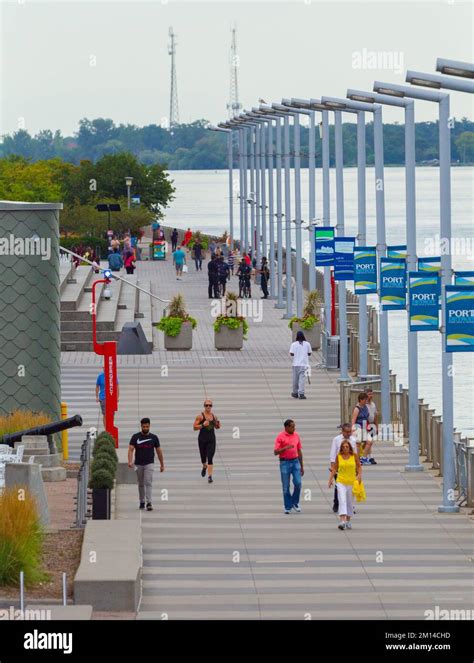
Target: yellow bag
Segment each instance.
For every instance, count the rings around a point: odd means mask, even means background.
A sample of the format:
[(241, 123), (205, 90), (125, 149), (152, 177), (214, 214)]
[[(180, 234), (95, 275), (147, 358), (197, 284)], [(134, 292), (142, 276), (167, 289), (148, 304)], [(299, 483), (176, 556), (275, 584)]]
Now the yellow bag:
[(364, 484), (361, 480), (360, 484), (356, 479), (353, 485), (353, 493), (355, 497), (357, 502), (365, 501), (366, 499), (366, 493)]

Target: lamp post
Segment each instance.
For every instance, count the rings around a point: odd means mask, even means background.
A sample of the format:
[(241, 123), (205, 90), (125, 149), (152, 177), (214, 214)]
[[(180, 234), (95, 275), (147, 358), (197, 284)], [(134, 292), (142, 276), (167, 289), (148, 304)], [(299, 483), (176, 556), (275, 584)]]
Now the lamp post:
[[(378, 262), (380, 265), (380, 258), (386, 254), (385, 204), (384, 181), (383, 138), (382, 110), (380, 104), (371, 104), (330, 97), (322, 97), (321, 101), (328, 107), (333, 109), (372, 112), (374, 119), (374, 151), (375, 173), (376, 214), (377, 236), (377, 250)], [(381, 403), (382, 423), (388, 425), (391, 420), (390, 385), (389, 353), (388, 312), (381, 307), (379, 314), (380, 338), (380, 353)]]
[[(451, 246), (451, 195), (450, 172), (451, 163), (450, 142), (449, 95), (435, 90), (424, 90), (413, 87), (375, 81), (374, 86), (374, 91), (384, 94), (428, 101), (438, 103), (439, 111), (439, 151), (440, 173), (440, 236), (448, 241), (448, 246)], [(444, 289), (451, 281), (451, 255), (450, 250), (441, 254), (442, 320), (442, 386), (443, 420), (443, 503), (438, 510), (447, 513), (457, 512), (459, 509), (454, 500), (455, 472), (453, 430), (453, 382), (451, 369), (452, 363), (452, 353), (446, 352), (445, 347), (446, 325), (446, 313)]]
[(233, 248), (233, 239), (234, 235), (233, 222), (233, 153), (232, 134), (232, 130), (221, 125), (216, 126), (218, 127), (210, 126), (207, 129), (214, 131), (222, 132), (227, 134), (228, 167), (228, 186), (229, 208), (229, 232), (231, 240), (231, 248)]
[(474, 64), (442, 58), (437, 59), (436, 68), (438, 72), (448, 75), (474, 79)]
[[(414, 100), (351, 89), (347, 89), (347, 97), (353, 100), (368, 103), (375, 103), (403, 108), (405, 116), (405, 174), (406, 210), (407, 271), (416, 271), (417, 267), (416, 234), (415, 155), (415, 127)], [(418, 393), (418, 352), (417, 333), (410, 330), (409, 303), (407, 309), (408, 343), (409, 432), (409, 464), (405, 466), (405, 471), (420, 471), (424, 469), (419, 460), (419, 416)]]
[[(242, 245), (244, 230), (244, 207), (245, 207), (243, 194), (244, 186), (244, 144), (243, 131), (245, 130), (229, 120), (229, 121), (217, 124), (219, 127), (233, 131), (237, 131), (238, 158), (239, 164), (239, 193), (238, 197), (239, 201), (239, 232), (240, 244)], [(234, 242), (235, 242), (233, 234), (230, 237), (230, 250), (234, 250)]]
[(131, 205), (131, 188), (133, 180), (133, 177), (127, 176), (125, 179), (127, 190), (127, 197), (128, 209), (130, 209)]

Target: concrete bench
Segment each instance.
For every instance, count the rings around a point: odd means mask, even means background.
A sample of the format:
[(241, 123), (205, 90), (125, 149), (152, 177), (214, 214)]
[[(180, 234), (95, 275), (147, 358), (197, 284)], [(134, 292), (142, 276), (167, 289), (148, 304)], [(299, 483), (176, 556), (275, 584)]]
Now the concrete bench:
[(92, 605), (96, 611), (137, 611), (141, 590), (141, 529), (139, 520), (124, 519), (122, 520), (104, 520), (88, 521), (85, 528), (80, 564), (74, 580), (74, 598), (76, 603)]

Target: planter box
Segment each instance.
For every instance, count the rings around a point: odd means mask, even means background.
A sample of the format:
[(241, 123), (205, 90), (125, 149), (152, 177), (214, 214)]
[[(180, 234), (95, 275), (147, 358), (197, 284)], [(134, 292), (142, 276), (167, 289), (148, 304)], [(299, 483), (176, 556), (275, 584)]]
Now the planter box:
[(190, 350), (192, 347), (192, 326), (191, 322), (183, 322), (180, 333), (177, 336), (173, 337), (164, 334), (164, 344), (166, 350)]
[(106, 488), (100, 489), (94, 488), (92, 491), (92, 520), (110, 520), (111, 514), (111, 490)]
[(218, 350), (240, 350), (243, 346), (243, 326), (241, 325), (236, 329), (231, 329), (224, 325), (222, 325), (218, 333), (215, 330), (215, 348)]
[(320, 323), (316, 323), (312, 328), (306, 330), (300, 327), (299, 323), (294, 323), (292, 329), (292, 340), (295, 341), (297, 332), (301, 330), (304, 334), (306, 339), (310, 344), (313, 350), (318, 350), (321, 346), (321, 327)]

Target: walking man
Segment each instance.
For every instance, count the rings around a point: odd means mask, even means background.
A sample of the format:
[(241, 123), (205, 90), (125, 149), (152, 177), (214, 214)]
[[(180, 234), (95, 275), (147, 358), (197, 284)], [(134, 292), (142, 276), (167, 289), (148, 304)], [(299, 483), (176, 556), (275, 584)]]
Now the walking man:
[[(158, 437), (150, 432), (150, 418), (141, 418), (141, 432), (134, 434), (130, 440), (128, 452), (128, 465), (130, 469), (135, 465), (137, 476), (139, 496), (139, 508), (144, 509), (146, 504), (147, 511), (153, 511), (152, 500), (152, 486), (154, 466), (154, 454), (155, 450), (160, 463), (160, 472), (164, 472), (164, 459), (160, 444)], [(135, 453), (135, 460), (133, 463), (133, 457)]]
[(208, 297), (212, 299), (213, 298), (219, 298), (218, 285), (218, 260), (216, 255), (213, 253), (211, 259), (208, 263), (208, 279), (209, 283), (208, 288)]
[(196, 271), (201, 270), (202, 272), (202, 245), (201, 243), (198, 239), (194, 244), (193, 248), (194, 254), (194, 258), (196, 269)]
[[(343, 423), (341, 427), (341, 433), (334, 437), (331, 444), (330, 457), (330, 472), (332, 472), (336, 464), (336, 459), (340, 451), (341, 446), (343, 441), (349, 441), (355, 453), (357, 453), (357, 437), (352, 432), (352, 427), (350, 423)], [(337, 488), (335, 486), (333, 504), (333, 511), (337, 514), (339, 506)], [(335, 475), (335, 479), (337, 479), (337, 475)]]
[(176, 228), (174, 228), (171, 235), (172, 251), (173, 252), (176, 250), (178, 241), (178, 232)]
[(179, 280), (182, 275), (183, 271), (183, 266), (186, 261), (186, 254), (182, 248), (178, 248), (173, 254), (173, 262), (176, 268), (177, 280)]
[(303, 331), (298, 331), (296, 337), (296, 341), (291, 344), (289, 352), (290, 356), (293, 357), (293, 387), (291, 395), (293, 398), (306, 399), (304, 392), (306, 374), (309, 368), (309, 356), (311, 356), (312, 350), (310, 343), (306, 341)]
[[(295, 422), (291, 419), (287, 419), (284, 423), (284, 430), (276, 437), (274, 447), (274, 455), (279, 456), (280, 464), (280, 472), (282, 484), (284, 505), (284, 514), (290, 514), (292, 509), (299, 514), (301, 510), (299, 503), (302, 483), (301, 478), (304, 474), (302, 447), (301, 441), (299, 436), (295, 431)], [(293, 482), (293, 494), (290, 490), (290, 480), (292, 476)]]

